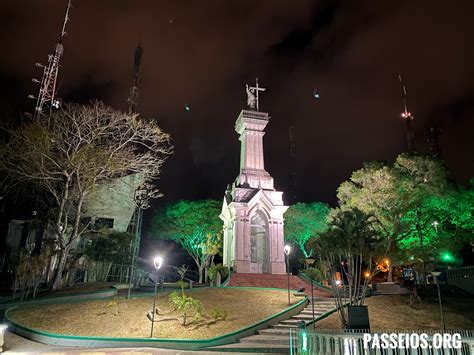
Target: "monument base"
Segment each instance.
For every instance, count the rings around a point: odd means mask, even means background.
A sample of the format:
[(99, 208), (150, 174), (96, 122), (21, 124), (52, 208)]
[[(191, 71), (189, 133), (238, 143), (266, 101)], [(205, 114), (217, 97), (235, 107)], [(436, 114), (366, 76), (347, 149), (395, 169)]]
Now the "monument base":
[(244, 260), (235, 260), (233, 269), (235, 273), (254, 273), (277, 274), (286, 274), (286, 266), (284, 262), (274, 262), (270, 263), (270, 268), (269, 272), (265, 272), (263, 267), (258, 268), (255, 264), (250, 265), (252, 264), (248, 261)]

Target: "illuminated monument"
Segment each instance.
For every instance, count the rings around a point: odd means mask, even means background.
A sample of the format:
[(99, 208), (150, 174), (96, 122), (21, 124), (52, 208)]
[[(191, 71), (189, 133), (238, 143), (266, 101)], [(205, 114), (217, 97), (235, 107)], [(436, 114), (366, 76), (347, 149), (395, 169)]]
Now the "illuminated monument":
[(222, 210), (220, 217), (224, 223), (223, 231), (224, 235), (224, 265), (233, 266), (235, 272), (242, 273), (260, 273), (285, 274), (285, 268), (283, 214), (288, 207), (284, 206), (282, 198), (283, 193), (274, 189), (273, 179), (264, 167), (263, 140), (264, 130), (269, 121), (269, 113), (259, 112), (258, 92), (266, 90), (258, 86), (257, 79), (256, 87), (246, 87), (248, 98), (248, 109), (242, 110), (236, 121), (235, 128), (241, 142), (240, 167), (240, 172), (233, 184), (229, 185), (225, 193)]

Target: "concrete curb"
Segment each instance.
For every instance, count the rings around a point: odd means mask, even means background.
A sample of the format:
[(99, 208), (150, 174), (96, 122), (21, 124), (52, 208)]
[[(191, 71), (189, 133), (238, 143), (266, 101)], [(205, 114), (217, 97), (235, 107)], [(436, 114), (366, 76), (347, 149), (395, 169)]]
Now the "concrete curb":
[[(243, 337), (254, 334), (259, 330), (266, 328), (292, 316), (299, 313), (305, 307), (308, 302), (307, 297), (294, 305), (260, 321), (250, 325), (242, 329), (217, 337), (206, 339), (178, 339), (156, 338), (124, 338), (80, 336), (72, 336), (47, 332), (27, 327), (14, 321), (9, 316), (9, 312), (19, 307), (9, 308), (5, 314), (5, 320), (9, 326), (10, 330), (28, 339), (50, 345), (73, 347), (86, 347), (93, 348), (116, 347), (152, 347), (181, 350), (195, 350), (233, 343)], [(231, 288), (252, 289), (256, 289), (249, 287), (233, 287)], [(76, 302), (76, 299), (70, 302)], [(258, 288), (264, 290), (266, 288)]]
[(13, 302), (0, 304), (0, 310), (4, 310), (13, 307), (19, 307), (35, 305), (42, 304), (46, 304), (55, 303), (58, 301), (66, 301), (82, 300), (93, 299), (108, 298), (117, 295), (117, 289), (112, 287), (113, 288), (95, 291), (86, 291), (62, 295), (34, 299), (18, 302)]

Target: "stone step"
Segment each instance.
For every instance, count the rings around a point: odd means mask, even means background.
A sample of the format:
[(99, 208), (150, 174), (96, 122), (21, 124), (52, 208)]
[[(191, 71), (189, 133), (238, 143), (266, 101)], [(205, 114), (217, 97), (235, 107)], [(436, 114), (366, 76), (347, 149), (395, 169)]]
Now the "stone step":
[[(330, 298), (330, 299), (313, 298), (313, 303), (316, 304), (334, 304), (334, 299)], [(311, 297), (310, 297), (308, 299), (311, 303)]]
[[(322, 298), (318, 297), (317, 299), (316, 297), (312, 299), (314, 304), (318, 303), (325, 304), (334, 304), (334, 299), (332, 298)], [(311, 297), (308, 297), (308, 299), (311, 303)]]
[(286, 324), (280, 323), (271, 327), (274, 329), (283, 329), (294, 328), (298, 328), (299, 326), (299, 324)]
[(305, 321), (306, 323), (306, 320), (301, 320), (295, 319), (291, 318), (293, 319), (284, 320), (279, 323), (279, 325), (296, 325), (294, 326), (298, 327), (300, 326), (302, 321)]
[[(328, 308), (326, 309), (314, 309), (314, 313), (317, 314), (323, 314), (333, 309), (334, 308)], [(299, 313), (306, 314), (312, 314), (313, 310), (310, 308), (308, 309), (304, 309)]]
[[(327, 305), (327, 306), (316, 305), (315, 304), (314, 309), (316, 311), (326, 311), (335, 308), (335, 306), (331, 306)], [(310, 304), (309, 306), (307, 306), (302, 310), (312, 310), (313, 308)]]
[[(320, 313), (322, 314), (328, 312), (330, 310), (334, 309), (334, 307), (320, 308), (316, 308), (315, 306), (314, 311), (316, 313)], [(313, 309), (310, 307), (306, 307), (300, 312), (304, 313), (311, 312), (312, 314)]]
[(285, 345), (289, 346), (290, 341), (290, 337), (288, 332), (287, 334), (277, 335), (278, 334), (270, 335), (254, 335), (240, 339), (241, 344), (242, 343), (251, 343), (268, 344), (272, 344)]
[(290, 354), (290, 349), (289, 345), (270, 344), (264, 343), (235, 343), (233, 344), (218, 346), (204, 349), (208, 351), (230, 352), (261, 354)]
[[(292, 315), (291, 319), (298, 320), (312, 321), (312, 319), (313, 319), (311, 314), (301, 314), (293, 316)], [(318, 316), (317, 313), (316, 315), (315, 313), (315, 320)]]
[(267, 328), (259, 331), (258, 330), (258, 334), (263, 335), (288, 335), (290, 330), (290, 328)]
[[(298, 315), (312, 317), (313, 315), (313, 313), (311, 312), (302, 312)], [(314, 315), (315, 318), (317, 318), (321, 316), (327, 312), (315, 312)]]

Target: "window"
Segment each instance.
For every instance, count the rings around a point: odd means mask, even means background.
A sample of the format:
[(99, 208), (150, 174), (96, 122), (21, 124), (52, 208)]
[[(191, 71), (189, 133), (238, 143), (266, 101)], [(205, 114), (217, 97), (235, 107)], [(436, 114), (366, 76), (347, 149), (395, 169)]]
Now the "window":
[(101, 229), (108, 228), (112, 229), (114, 224), (114, 219), (112, 218), (96, 218), (94, 224), (94, 229)]

